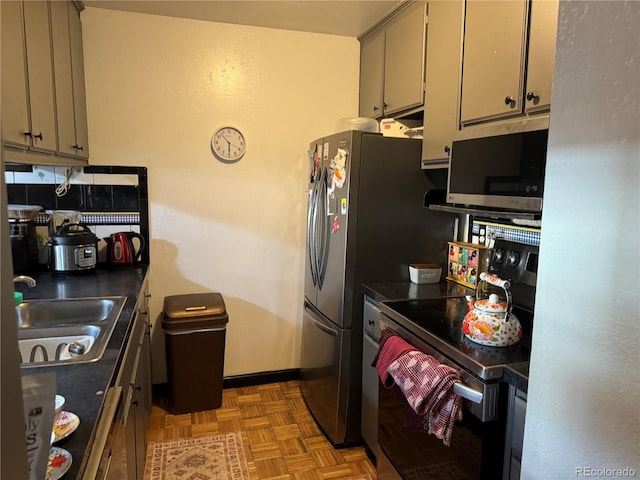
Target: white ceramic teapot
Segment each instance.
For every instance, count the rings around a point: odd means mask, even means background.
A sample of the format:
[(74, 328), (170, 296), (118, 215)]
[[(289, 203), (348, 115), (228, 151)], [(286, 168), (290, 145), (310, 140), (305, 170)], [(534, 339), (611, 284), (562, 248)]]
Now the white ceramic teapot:
[[(484, 345), (500, 347), (511, 346), (518, 342), (522, 336), (522, 327), (515, 315), (511, 313), (512, 307), (512, 298), (510, 290), (510, 282), (494, 275), (482, 272), (476, 290), (476, 299), (471, 310), (465, 315), (462, 325), (463, 334), (471, 341)], [(506, 301), (502, 300), (497, 294), (491, 294), (488, 299), (481, 299), (481, 291), (482, 281), (503, 289), (506, 295)]]

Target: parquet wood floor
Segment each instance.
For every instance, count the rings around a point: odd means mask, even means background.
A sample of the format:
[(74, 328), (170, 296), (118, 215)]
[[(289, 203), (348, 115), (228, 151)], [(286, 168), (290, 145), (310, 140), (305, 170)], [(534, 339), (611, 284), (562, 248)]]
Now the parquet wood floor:
[(218, 409), (181, 415), (168, 414), (167, 398), (155, 398), (148, 425), (148, 440), (158, 442), (204, 435), (237, 431), (241, 432), (251, 480), (313, 480), (365, 478), (369, 475), (372, 480), (376, 478), (376, 472), (363, 446), (335, 450), (320, 430), (307, 408), (301, 393), (298, 380), (223, 390), (222, 406)]

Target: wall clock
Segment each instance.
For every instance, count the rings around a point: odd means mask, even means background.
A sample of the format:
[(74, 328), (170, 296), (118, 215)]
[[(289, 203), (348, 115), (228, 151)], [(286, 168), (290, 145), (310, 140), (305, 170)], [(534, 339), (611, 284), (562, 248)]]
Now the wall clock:
[(212, 137), (211, 142), (211, 146), (213, 154), (219, 161), (230, 163), (240, 160), (245, 155), (246, 144), (244, 136), (240, 130), (234, 127), (226, 126), (217, 130)]

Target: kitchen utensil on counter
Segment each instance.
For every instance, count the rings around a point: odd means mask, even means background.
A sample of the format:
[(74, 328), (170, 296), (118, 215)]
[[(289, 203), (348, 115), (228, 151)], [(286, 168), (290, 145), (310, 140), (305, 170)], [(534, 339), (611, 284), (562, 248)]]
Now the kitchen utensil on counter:
[(50, 236), (54, 235), (61, 226), (65, 224), (77, 224), (81, 223), (81, 212), (72, 210), (52, 210), (49, 216), (48, 221), (48, 227)]
[[(104, 239), (107, 243), (107, 254), (106, 259), (108, 264), (115, 267), (122, 266), (131, 266), (140, 260), (140, 257), (145, 248), (145, 240), (143, 236), (135, 232), (118, 232), (110, 235), (110, 237)], [(134, 245), (134, 239), (139, 240), (137, 250)]]
[(23, 218), (14, 218), (9, 220), (9, 225), (13, 265), (14, 274), (23, 273), (28, 273), (37, 268), (38, 262), (38, 255), (36, 225), (34, 220)]
[(9, 223), (12, 255), (14, 274), (18, 273), (29, 272), (37, 268), (38, 262), (38, 257), (37, 240), (35, 219), (39, 212), (43, 210), (43, 206), (35, 205), (7, 204)]
[(98, 240), (94, 233), (84, 224), (64, 224), (54, 233), (47, 244), (50, 248), (49, 261), (49, 268), (54, 271), (61, 274), (72, 274), (90, 272), (95, 271), (97, 260), (97, 244)]
[(409, 265), (410, 282), (417, 284), (422, 284), (439, 283), (442, 271), (442, 267), (439, 265), (431, 263), (414, 263)]
[[(484, 345), (499, 347), (512, 346), (522, 338), (522, 328), (520, 322), (512, 312), (512, 296), (510, 290), (510, 282), (494, 275), (484, 272), (480, 274), (480, 282), (476, 289), (476, 300), (472, 304), (473, 309), (465, 315), (462, 326), (463, 333), (469, 340)], [(497, 294), (493, 293), (487, 298), (482, 299), (482, 282), (486, 282), (504, 290), (506, 297), (506, 301), (502, 300)]]
[(38, 205), (7, 204), (8, 212), (8, 219), (33, 220), (37, 216), (39, 212), (43, 210), (43, 207)]

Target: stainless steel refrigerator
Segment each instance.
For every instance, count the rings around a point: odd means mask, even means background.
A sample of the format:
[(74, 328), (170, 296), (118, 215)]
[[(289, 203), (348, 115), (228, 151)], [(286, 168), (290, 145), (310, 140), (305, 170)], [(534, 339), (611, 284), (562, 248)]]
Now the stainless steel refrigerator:
[(409, 280), (408, 264), (423, 262), (446, 264), (446, 242), (454, 236), (454, 217), (447, 213), (431, 211), (423, 206), (426, 191), (445, 187), (446, 173), (435, 171), (430, 179), (420, 167), (421, 140), (385, 137), (379, 134), (349, 130), (311, 142), (309, 153), (309, 194), (307, 224), (307, 242), (301, 362), (301, 387), (304, 399), (317, 422), (335, 447), (360, 443), (360, 409), (361, 395), (363, 282)]

